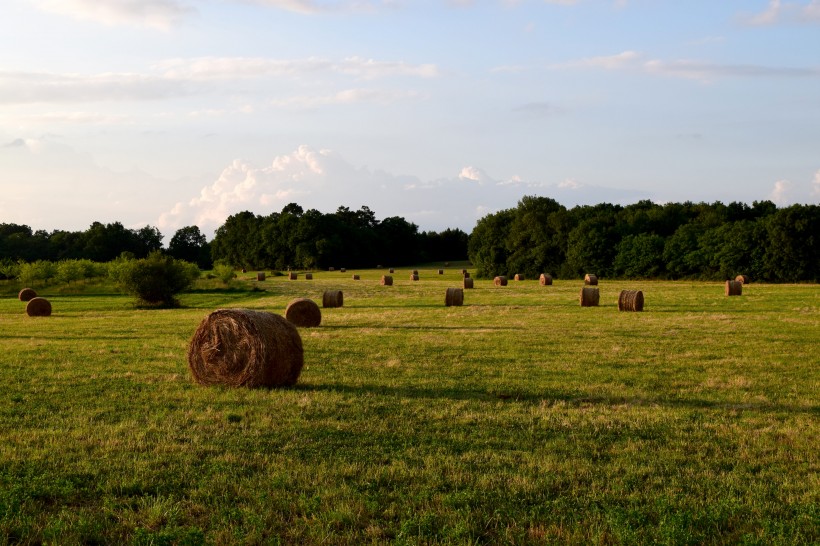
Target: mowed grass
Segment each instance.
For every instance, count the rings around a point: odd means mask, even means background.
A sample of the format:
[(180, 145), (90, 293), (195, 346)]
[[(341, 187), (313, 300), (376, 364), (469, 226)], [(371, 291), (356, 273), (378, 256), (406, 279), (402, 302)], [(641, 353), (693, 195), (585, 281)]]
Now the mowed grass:
[[(420, 270), (421, 281), (409, 281), (409, 270), (396, 270), (393, 287), (379, 286), (380, 271), (320, 272), (310, 281), (245, 274), (228, 291), (208, 281), (181, 297), (184, 309), (135, 310), (131, 298), (91, 286), (67, 291), (39, 289), (52, 303), (55, 313), (49, 318), (28, 318), (11, 285), (0, 303), (0, 543), (109, 544), (551, 544), (815, 544), (820, 542), (820, 291), (816, 285), (746, 285), (741, 297), (724, 297), (722, 283), (600, 281), (601, 306), (581, 309), (577, 299), (583, 281), (560, 280), (548, 288), (531, 279), (499, 287), (478, 279), (461, 307), (444, 307), (445, 288), (461, 286), (460, 266), (438, 275), (435, 268)], [(297, 387), (280, 390), (205, 388), (192, 383), (185, 358), (188, 343), (201, 319), (219, 307), (244, 307), (281, 313), (296, 296), (320, 300), (324, 289), (343, 289), (344, 308), (324, 309), (322, 327), (302, 330), (306, 365)], [(643, 289), (647, 306), (642, 314), (617, 312), (620, 289)]]

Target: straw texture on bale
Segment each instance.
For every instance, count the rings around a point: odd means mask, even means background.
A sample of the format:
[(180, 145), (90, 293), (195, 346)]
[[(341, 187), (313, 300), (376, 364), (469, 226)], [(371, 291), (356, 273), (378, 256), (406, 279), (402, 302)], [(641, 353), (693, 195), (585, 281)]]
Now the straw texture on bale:
[(36, 291), (30, 288), (26, 287), (26, 288), (21, 289), (19, 293), (18, 292), (18, 297), (20, 301), (27, 302), (36, 297), (37, 297)]
[(204, 385), (220, 385), (236, 387), (278, 387), (295, 385), (304, 364), (302, 341), (296, 327), (283, 317), (271, 313), (241, 309), (222, 309), (209, 314), (199, 325), (190, 343), (187, 356), (189, 368), (195, 382)]
[(507, 286), (508, 282), (507, 278), (504, 276), (496, 276), (494, 279), (494, 285), (497, 286)]
[(352, 280), (360, 280), (360, 275), (358, 274), (353, 274), (352, 276)]
[(644, 297), (642, 291), (628, 290), (621, 290), (618, 301), (618, 307), (619, 311), (628, 311), (639, 312), (643, 311), (644, 303)]
[(343, 306), (343, 295), (342, 291), (338, 290), (328, 290), (323, 293), (323, 308), (334, 308)]
[(590, 286), (598, 285), (598, 279), (596, 275), (594, 274), (586, 274), (584, 279), (585, 285), (592, 285)]
[(444, 274), (444, 270), (443, 269), (439, 269), (438, 272), (439, 275), (443, 275)]
[(310, 299), (300, 298), (290, 302), (286, 308), (285, 313), (285, 318), (296, 326), (305, 327), (318, 327), (321, 323), (321, 311), (317, 304)]
[(463, 288), (466, 289), (470, 289), (474, 288), (474, 281), (473, 279), (469, 277), (465, 277), (464, 279), (463, 277)]
[(418, 281), (419, 279), (419, 275), (416, 273), (411, 273), (409, 278), (410, 278), (411, 281)]
[(380, 284), (384, 286), (392, 286), (393, 284), (393, 277), (389, 275), (383, 275), (380, 280)]
[(297, 280), (298, 276), (297, 273), (293, 272), (289, 272), (288, 276), (289, 280)]
[(599, 291), (597, 287), (582, 287), (580, 294), (580, 305), (583, 307), (598, 306), (600, 297)]
[(742, 295), (742, 288), (743, 284), (737, 281), (727, 280), (725, 284), (725, 296), (738, 296)]
[(464, 294), (463, 289), (459, 288), (447, 288), (446, 292), (445, 301), (445, 306), (449, 307), (452, 306), (463, 306)]
[(525, 280), (525, 278), (523, 274), (517, 274), (514, 276), (514, 280), (517, 281), (521, 281)]
[(313, 280), (313, 276), (312, 273), (306, 273), (305, 275), (305, 279), (308, 280)]
[(52, 307), (50, 302), (46, 299), (42, 297), (34, 297), (27, 302), (26, 309), (27, 316), (44, 316), (42, 317), (50, 316), (52, 312)]
[(746, 275), (740, 275), (736, 276), (735, 281), (739, 282), (742, 284), (749, 284), (750, 280), (750, 277)]
[(257, 275), (257, 281), (265, 281), (266, 277), (265, 273), (263, 272), (258, 272)]
[(539, 280), (540, 285), (543, 286), (549, 286), (553, 284), (553, 280), (551, 276), (548, 274), (541, 274)]

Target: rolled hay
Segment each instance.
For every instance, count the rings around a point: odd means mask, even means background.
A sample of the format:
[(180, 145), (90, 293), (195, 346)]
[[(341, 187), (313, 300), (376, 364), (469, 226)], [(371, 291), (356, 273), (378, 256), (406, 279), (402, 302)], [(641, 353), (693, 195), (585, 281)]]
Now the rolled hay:
[(541, 286), (550, 286), (553, 284), (553, 280), (551, 276), (548, 274), (541, 274), (539, 278), (539, 282)]
[(360, 280), (360, 275), (358, 274), (353, 274), (352, 276), (352, 280)]
[(450, 262), (445, 262), (444, 266), (446, 267), (450, 267)]
[(418, 275), (419, 273), (419, 271), (417, 270), (413, 270), (412, 273), (414, 275)]
[(329, 266), (328, 271), (335, 271), (335, 268), (334, 267), (330, 267)]
[(525, 278), (523, 274), (517, 274), (514, 276), (514, 280), (517, 281), (521, 281), (525, 280)]
[(27, 301), (26, 310), (27, 315), (33, 317), (37, 316), (40, 317), (46, 317), (51, 315), (52, 311), (51, 303), (46, 299), (42, 297), (35, 297)]
[(219, 385), (250, 388), (291, 386), (296, 383), (303, 367), (303, 348), (301, 338), (295, 326), (283, 317), (271, 313), (244, 309), (221, 309), (210, 314), (199, 325), (190, 343), (187, 355), (189, 368), (195, 382), (204, 385)]
[(469, 277), (465, 277), (464, 279), (463, 277), (463, 288), (466, 289), (473, 289), (474, 287), (474, 281), (473, 279)]
[(642, 291), (628, 290), (622, 290), (619, 295), (618, 302), (618, 310), (623, 311), (642, 312), (644, 305), (644, 297)]
[(312, 273), (306, 273), (305, 276), (305, 280), (313, 280), (313, 276)]
[(470, 273), (468, 272), (464, 272), (463, 275), (464, 278), (470, 278)]
[(594, 274), (586, 274), (584, 280), (585, 285), (588, 285), (593, 286), (598, 285), (598, 279), (596, 275)]
[(449, 307), (452, 306), (462, 306), (464, 298), (464, 293), (462, 288), (447, 288), (446, 292), (445, 301), (445, 306)]
[(36, 297), (37, 297), (36, 291), (31, 288), (26, 287), (20, 290), (18, 294), (18, 298), (20, 301), (27, 302)]
[(285, 312), (285, 318), (296, 326), (303, 327), (318, 327), (321, 323), (321, 311), (318, 305), (310, 299), (300, 298), (291, 301), (287, 306)]
[(347, 272), (346, 271), (346, 268), (340, 268), (340, 272), (343, 273)]
[(497, 286), (507, 286), (508, 282), (507, 278), (504, 276), (496, 276), (494, 279), (494, 285)]
[(750, 283), (750, 277), (746, 275), (740, 275), (736, 276), (735, 281), (739, 282), (744, 285)]
[(265, 273), (263, 272), (257, 272), (257, 281), (265, 281), (266, 277)]
[(466, 277), (470, 275), (466, 269), (462, 269), (461, 272), (462, 276)]
[(328, 290), (323, 293), (323, 308), (334, 308), (343, 306), (343, 295), (342, 291), (338, 290)]
[(727, 280), (725, 284), (725, 296), (741, 296), (743, 284), (738, 281)]
[(393, 284), (393, 277), (389, 275), (384, 275), (381, 277), (380, 284), (383, 286), (392, 286)]
[(289, 280), (297, 280), (298, 276), (297, 273), (293, 272), (289, 272), (288, 276)]
[(444, 270), (443, 269), (439, 269), (438, 272), (439, 275), (443, 275), (444, 274)]
[(389, 268), (389, 272), (390, 274), (394, 274), (395, 272), (394, 268)]
[(600, 298), (599, 289), (596, 287), (582, 287), (580, 294), (580, 305), (583, 307), (598, 306)]
[(411, 273), (409, 277), (410, 280), (413, 281), (418, 281), (419, 279), (419, 275), (416, 273)]

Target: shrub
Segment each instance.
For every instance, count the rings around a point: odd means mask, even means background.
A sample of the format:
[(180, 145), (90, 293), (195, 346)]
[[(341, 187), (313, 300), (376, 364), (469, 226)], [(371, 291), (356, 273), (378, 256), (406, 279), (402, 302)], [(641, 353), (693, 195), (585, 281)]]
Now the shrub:
[(23, 262), (19, 262), (18, 279), (25, 285), (31, 285), (39, 281), (45, 284), (55, 276), (57, 271), (55, 265), (50, 261), (39, 260), (31, 263)]
[(147, 258), (135, 260), (123, 260), (114, 268), (119, 276), (117, 281), (127, 292), (137, 297), (138, 303), (150, 305), (176, 306), (180, 303), (174, 296), (189, 287), (201, 275), (197, 265), (180, 260), (176, 260), (155, 250)]
[(227, 285), (236, 275), (232, 267), (224, 263), (216, 263), (213, 267), (213, 275)]

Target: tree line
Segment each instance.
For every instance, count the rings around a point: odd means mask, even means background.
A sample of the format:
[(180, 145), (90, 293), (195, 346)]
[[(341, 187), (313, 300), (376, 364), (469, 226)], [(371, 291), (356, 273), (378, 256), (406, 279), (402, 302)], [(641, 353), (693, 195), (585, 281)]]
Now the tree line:
[(577, 278), (588, 272), (604, 277), (691, 279), (726, 279), (743, 273), (757, 280), (774, 282), (817, 281), (820, 273), (820, 206), (796, 205), (779, 209), (772, 201), (745, 203), (669, 203), (661, 205), (646, 200), (626, 206), (605, 203), (568, 209), (549, 197), (524, 196), (515, 207), (483, 216), (469, 235), (458, 229), (425, 232), (398, 215), (378, 220), (372, 210), (365, 206), (356, 211), (344, 206), (329, 214), (290, 203), (280, 211), (263, 216), (246, 211), (229, 216), (209, 243), (196, 225), (178, 229), (165, 250), (159, 230), (151, 226), (130, 230), (118, 222), (107, 224), (95, 222), (85, 232), (35, 231), (26, 225), (0, 224), (0, 277), (8, 277), (7, 271), (19, 271), (20, 262), (82, 260), (107, 262), (123, 256), (145, 258), (158, 251), (208, 270), (215, 263), (252, 269), (325, 269), (331, 266), (353, 268), (408, 265), (426, 262), (470, 259), (479, 278), (520, 273), (532, 278), (546, 272), (557, 278)]

